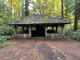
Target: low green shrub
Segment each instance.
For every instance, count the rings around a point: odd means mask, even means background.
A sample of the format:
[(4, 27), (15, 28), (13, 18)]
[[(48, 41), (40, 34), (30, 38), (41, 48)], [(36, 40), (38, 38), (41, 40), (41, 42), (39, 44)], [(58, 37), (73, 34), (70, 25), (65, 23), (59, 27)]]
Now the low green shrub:
[(0, 26), (0, 35), (12, 35), (13, 33), (13, 31), (11, 27), (3, 25), (4, 26)]
[(80, 41), (80, 30), (78, 30), (76, 31), (71, 34), (72, 39), (74, 39)]
[(10, 39), (14, 36), (1, 36), (0, 34), (0, 44), (1, 42), (0, 48), (1, 48), (8, 45), (7, 39), (8, 41)]
[(7, 41), (3, 41), (2, 43), (2, 47), (4, 47), (8, 45), (9, 43)]
[(0, 36), (0, 41), (2, 42), (8, 40), (12, 38), (12, 36)]

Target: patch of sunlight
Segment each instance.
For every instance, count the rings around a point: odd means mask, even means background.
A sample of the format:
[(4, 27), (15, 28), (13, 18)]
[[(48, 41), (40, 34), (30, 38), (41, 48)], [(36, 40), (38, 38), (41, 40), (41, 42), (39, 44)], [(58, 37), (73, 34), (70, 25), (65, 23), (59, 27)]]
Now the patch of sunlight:
[(61, 58), (59, 57), (56, 59), (61, 60)]
[(0, 48), (0, 53), (3, 52), (2, 48), (1, 50)]
[(76, 45), (80, 45), (80, 42), (75, 42), (77, 43), (73, 43)]
[(80, 46), (80, 42), (75, 42), (77, 43), (73, 43), (74, 48), (75, 47)]
[(24, 60), (22, 57), (20, 60)]
[(35, 56), (36, 52), (35, 51), (32, 52)]
[(17, 51), (16, 54), (17, 55), (21, 52)]
[(8, 42), (8, 44), (13, 45), (18, 44), (18, 42)]

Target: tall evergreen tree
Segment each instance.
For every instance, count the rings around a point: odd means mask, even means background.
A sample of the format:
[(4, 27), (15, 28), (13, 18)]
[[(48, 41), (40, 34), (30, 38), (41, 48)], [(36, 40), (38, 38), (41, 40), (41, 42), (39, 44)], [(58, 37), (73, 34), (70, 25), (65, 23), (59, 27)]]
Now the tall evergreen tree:
[(61, 0), (61, 11), (62, 19), (64, 19), (64, 13), (63, 4), (63, 0)]
[(24, 17), (24, 0), (22, 0), (22, 17)]
[(29, 14), (29, 9), (28, 8), (29, 4), (29, 0), (25, 0), (25, 16), (28, 16)]
[(75, 32), (78, 28), (78, 21), (80, 17), (80, 0), (75, 0), (75, 15), (74, 26), (74, 30)]

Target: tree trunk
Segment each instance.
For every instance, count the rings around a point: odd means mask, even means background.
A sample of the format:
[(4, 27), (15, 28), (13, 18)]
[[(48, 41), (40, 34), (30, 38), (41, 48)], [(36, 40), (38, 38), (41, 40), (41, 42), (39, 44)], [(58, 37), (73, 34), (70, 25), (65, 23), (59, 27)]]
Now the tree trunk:
[(78, 3), (76, 3), (75, 8), (75, 15), (74, 26), (74, 30), (75, 32), (78, 28), (78, 17), (79, 19), (78, 14), (79, 14), (78, 11)]
[(5, 7), (4, 4), (4, 0), (2, 0), (3, 2), (3, 14), (4, 12)]
[(22, 17), (24, 17), (24, 0), (22, 0)]
[(63, 0), (61, 0), (61, 16), (62, 14), (61, 18), (64, 19), (64, 13), (63, 4)]
[(11, 1), (11, 12), (12, 10), (12, 0)]
[(29, 14), (29, 9), (28, 8), (29, 4), (29, 0), (25, 0), (25, 16), (28, 16)]
[(78, 27), (78, 18), (76, 14), (75, 15), (74, 26), (74, 31), (77, 31)]
[(11, 1), (11, 13), (13, 17), (13, 11), (12, 13), (13, 7), (12, 2), (14, 1), (12, 0)]
[(39, 1), (39, 12), (41, 15), (41, 11), (42, 7), (40, 6), (41, 4), (40, 0)]

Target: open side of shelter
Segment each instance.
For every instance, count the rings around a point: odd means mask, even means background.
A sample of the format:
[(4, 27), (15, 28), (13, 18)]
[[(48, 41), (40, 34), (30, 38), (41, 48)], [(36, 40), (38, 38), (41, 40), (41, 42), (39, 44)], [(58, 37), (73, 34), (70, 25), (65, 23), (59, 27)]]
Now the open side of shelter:
[[(22, 18), (21, 19), (9, 24), (10, 25), (14, 26), (14, 33), (19, 37), (31, 37), (29, 38), (34, 37), (40, 36), (49, 38), (47, 37), (51, 38), (49, 37), (54, 38), (54, 36), (58, 34), (59, 36), (58, 31), (58, 27), (61, 27), (62, 29), (62, 31), (60, 35), (64, 33), (65, 32), (64, 29), (65, 24), (70, 24), (71, 22), (57, 18), (52, 16), (47, 15), (43, 15), (42, 14), (38, 15), (35, 15), (29, 16)], [(17, 34), (17, 31), (18, 27), (22, 27), (22, 32), (24, 33), (20, 34)]]

